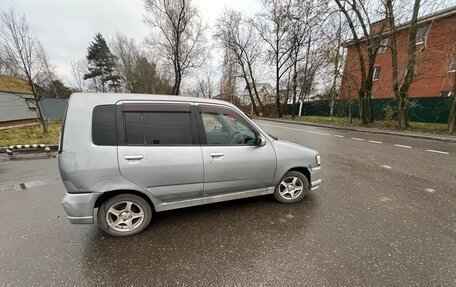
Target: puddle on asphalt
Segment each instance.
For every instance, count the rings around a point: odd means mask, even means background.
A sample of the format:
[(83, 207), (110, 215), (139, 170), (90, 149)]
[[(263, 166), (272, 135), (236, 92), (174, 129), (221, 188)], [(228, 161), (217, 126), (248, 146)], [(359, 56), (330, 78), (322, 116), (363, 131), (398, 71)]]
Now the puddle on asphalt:
[(16, 184), (10, 185), (6, 185), (0, 186), (0, 192), (3, 191), (20, 191), (28, 189), (34, 187), (44, 185), (47, 183), (44, 181), (27, 181), (27, 182)]
[(54, 152), (49, 152), (47, 153), (37, 153), (19, 154), (15, 154), (12, 156), (5, 154), (0, 154), (0, 162), (11, 161), (33, 160), (39, 159), (43, 159), (56, 158), (58, 153)]

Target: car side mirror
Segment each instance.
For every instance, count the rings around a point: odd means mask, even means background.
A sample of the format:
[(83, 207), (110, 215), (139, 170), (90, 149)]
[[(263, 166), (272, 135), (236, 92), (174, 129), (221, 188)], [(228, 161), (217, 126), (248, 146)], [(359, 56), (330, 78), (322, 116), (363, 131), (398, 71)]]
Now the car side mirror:
[(256, 143), (258, 147), (262, 147), (266, 145), (267, 141), (266, 140), (261, 134), (257, 134), (256, 137)]

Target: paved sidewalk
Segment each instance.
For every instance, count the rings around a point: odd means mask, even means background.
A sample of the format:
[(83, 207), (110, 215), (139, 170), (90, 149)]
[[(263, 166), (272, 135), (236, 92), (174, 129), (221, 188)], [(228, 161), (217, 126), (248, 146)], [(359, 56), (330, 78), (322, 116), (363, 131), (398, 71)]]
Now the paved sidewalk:
[(259, 117), (252, 117), (256, 119), (277, 122), (289, 123), (310, 126), (320, 127), (327, 128), (344, 130), (362, 132), (390, 135), (401, 136), (415, 138), (430, 140), (434, 140), (453, 143), (456, 143), (456, 136), (449, 136), (426, 134), (422, 133), (408, 132), (393, 131), (381, 129), (373, 128), (354, 127), (348, 126), (343, 126), (323, 124), (307, 122), (290, 120)]

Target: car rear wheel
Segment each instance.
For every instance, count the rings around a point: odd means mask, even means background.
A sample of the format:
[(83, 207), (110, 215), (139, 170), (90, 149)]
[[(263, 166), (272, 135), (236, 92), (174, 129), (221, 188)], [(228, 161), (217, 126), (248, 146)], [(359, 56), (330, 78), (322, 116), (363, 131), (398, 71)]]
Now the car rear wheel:
[(99, 225), (103, 231), (110, 235), (120, 237), (134, 235), (144, 230), (149, 224), (152, 217), (152, 211), (148, 202), (139, 196), (131, 194), (120, 194), (109, 199), (101, 205), (98, 211), (98, 221)]
[(281, 180), (276, 187), (274, 194), (274, 196), (279, 202), (284, 203), (295, 203), (300, 201), (308, 194), (309, 188), (309, 184), (307, 178), (302, 173), (295, 171), (289, 171), (283, 176)]

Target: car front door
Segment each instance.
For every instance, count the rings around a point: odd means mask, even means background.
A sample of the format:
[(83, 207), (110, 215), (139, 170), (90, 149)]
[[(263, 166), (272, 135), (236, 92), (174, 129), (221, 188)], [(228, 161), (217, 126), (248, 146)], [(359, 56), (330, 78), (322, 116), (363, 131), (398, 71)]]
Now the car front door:
[(276, 170), (276, 156), (271, 143), (266, 140), (266, 145), (262, 146), (257, 145), (257, 136), (261, 133), (245, 117), (234, 109), (222, 106), (221, 105), (198, 105), (198, 118), (200, 134), (201, 147), (204, 165), (204, 196), (211, 196), (258, 189), (264, 189), (271, 186)]
[(160, 103), (144, 103), (126, 102), (117, 105), (118, 125), (119, 144), (118, 149), (118, 158), (120, 171), (123, 177), (137, 185), (147, 189), (157, 198), (165, 202), (172, 202), (202, 197), (203, 188), (203, 161), (197, 133), (196, 118), (191, 104), (186, 103), (174, 104)]

